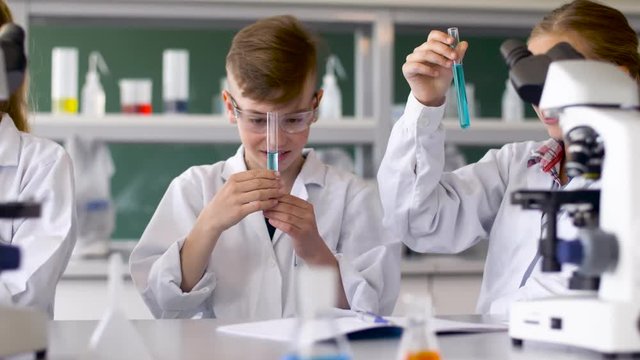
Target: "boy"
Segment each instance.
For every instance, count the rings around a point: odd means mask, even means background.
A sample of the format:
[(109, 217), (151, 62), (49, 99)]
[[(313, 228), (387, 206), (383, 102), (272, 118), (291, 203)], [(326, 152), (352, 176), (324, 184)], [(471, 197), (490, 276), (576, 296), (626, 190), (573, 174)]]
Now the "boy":
[[(259, 21), (243, 29), (234, 37), (226, 65), (229, 89), (222, 94), (231, 123), (237, 124), (242, 144), (236, 155), (225, 161), (210, 165), (192, 167), (172, 182), (130, 259), (132, 277), (155, 317), (212, 317), (226, 319), (263, 319), (296, 316), (294, 267), (308, 265), (331, 266), (339, 270), (340, 280), (338, 307), (389, 314), (393, 309), (399, 286), (399, 248), (384, 237), (381, 227), (381, 209), (375, 189), (353, 175), (336, 170), (320, 162), (312, 150), (304, 149), (312, 123), (316, 121), (322, 90), (316, 91), (316, 46), (313, 36), (292, 16), (279, 16)], [(279, 173), (266, 169), (266, 111), (277, 111), (279, 115)]]

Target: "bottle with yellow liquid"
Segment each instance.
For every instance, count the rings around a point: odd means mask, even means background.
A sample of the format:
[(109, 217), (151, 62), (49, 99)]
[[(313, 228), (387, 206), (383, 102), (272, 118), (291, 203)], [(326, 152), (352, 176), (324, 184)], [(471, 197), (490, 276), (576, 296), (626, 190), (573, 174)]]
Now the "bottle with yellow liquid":
[(431, 326), (432, 317), (431, 302), (430, 297), (418, 297), (410, 295), (406, 295), (403, 299), (406, 311), (406, 324), (404, 328), (397, 357), (396, 360), (440, 360), (441, 358), (437, 341), (436, 335)]
[(52, 51), (52, 78), (51, 89), (52, 113), (57, 114), (76, 114), (78, 111), (78, 49), (69, 47), (55, 47)]

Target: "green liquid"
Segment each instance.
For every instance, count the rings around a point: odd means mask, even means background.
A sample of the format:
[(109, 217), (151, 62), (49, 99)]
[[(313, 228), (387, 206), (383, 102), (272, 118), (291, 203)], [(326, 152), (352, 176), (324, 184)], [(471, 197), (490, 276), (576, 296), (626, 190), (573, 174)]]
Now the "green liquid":
[(453, 70), (454, 78), (454, 82), (457, 93), (457, 105), (459, 120), (460, 127), (464, 129), (468, 128), (470, 125), (467, 96), (466, 95), (466, 89), (465, 85), (464, 72), (462, 64), (454, 64)]
[(268, 152), (267, 155), (267, 167), (269, 170), (278, 171), (278, 152)]

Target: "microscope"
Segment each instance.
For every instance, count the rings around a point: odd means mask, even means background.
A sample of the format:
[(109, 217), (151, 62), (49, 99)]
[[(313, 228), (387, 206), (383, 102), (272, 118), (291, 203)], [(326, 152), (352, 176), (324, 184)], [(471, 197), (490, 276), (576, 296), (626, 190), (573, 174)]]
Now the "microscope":
[[(551, 216), (539, 246), (543, 272), (561, 271), (562, 264), (571, 263), (578, 266), (569, 287), (596, 290), (580, 294), (515, 302), (510, 309), (509, 334), (515, 346), (522, 346), (524, 340), (542, 341), (585, 348), (602, 353), (605, 357), (614, 358), (619, 355), (640, 355), (640, 186), (640, 163), (634, 158), (640, 154), (640, 121), (638, 83), (616, 66), (608, 63), (586, 60), (567, 43), (560, 43), (542, 55), (531, 56), (524, 44), (508, 39), (500, 49), (510, 68), (509, 75), (521, 98), (539, 107), (542, 116), (559, 119), (567, 151), (566, 167), (569, 177), (581, 176), (600, 182), (600, 190), (554, 191), (523, 190), (512, 194), (512, 202), (529, 209), (543, 210)], [(568, 209), (578, 230), (578, 239), (557, 239), (555, 217), (560, 208)]]
[[(7, 305), (0, 305), (0, 357), (31, 352), (34, 352), (37, 359), (44, 359), (46, 354), (48, 317), (39, 310)], [(26, 65), (26, 58), (24, 52), (24, 32), (20, 27), (14, 24), (5, 24), (0, 29), (0, 101), (8, 100), (11, 94), (15, 92), (23, 82)], [(12, 202), (4, 203), (0, 202), (0, 221), (17, 218), (35, 218), (40, 216), (40, 204), (27, 202)], [(0, 244), (0, 271), (10, 271), (20, 267), (20, 252), (18, 248), (5, 244)]]

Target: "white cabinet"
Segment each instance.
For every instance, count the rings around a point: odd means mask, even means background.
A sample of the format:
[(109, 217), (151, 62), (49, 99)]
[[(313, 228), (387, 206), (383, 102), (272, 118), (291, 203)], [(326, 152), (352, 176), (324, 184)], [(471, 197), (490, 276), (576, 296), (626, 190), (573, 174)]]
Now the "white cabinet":
[(469, 314), (474, 313), (482, 279), (484, 259), (476, 256), (432, 255), (421, 255), (402, 260), (402, 274), (400, 292), (393, 315), (399, 316), (406, 315), (402, 299), (405, 293), (424, 298), (428, 293), (433, 300), (434, 313), (438, 315)]
[[(108, 283), (107, 279), (108, 269), (108, 259), (72, 259), (68, 265), (57, 287), (54, 308), (54, 320), (96, 320), (101, 318), (105, 313), (109, 305)], [(152, 319), (153, 317), (143, 301), (128, 274), (128, 256), (135, 245), (136, 241), (114, 241), (112, 245), (112, 251), (117, 251), (123, 255), (126, 274), (119, 303), (126, 316), (131, 319)]]
[[(54, 311), (54, 320), (96, 320), (101, 318), (105, 313), (109, 305), (108, 288), (106, 274), (101, 277), (78, 277), (72, 278), (64, 277), (58, 284), (56, 292)], [(143, 301), (140, 295), (130, 280), (125, 280), (120, 302), (126, 316), (131, 319), (153, 319), (153, 317)], [(105, 266), (106, 271), (106, 262), (104, 262)]]

